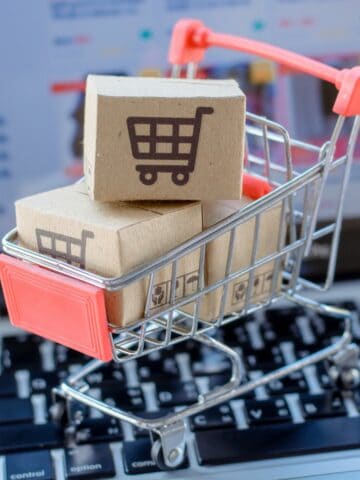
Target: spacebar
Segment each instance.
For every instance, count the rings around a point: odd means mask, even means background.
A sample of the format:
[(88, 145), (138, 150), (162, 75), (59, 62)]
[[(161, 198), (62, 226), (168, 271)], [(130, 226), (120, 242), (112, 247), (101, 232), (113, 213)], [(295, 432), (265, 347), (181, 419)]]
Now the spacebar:
[(287, 423), (269, 426), (261, 426), (247, 430), (228, 430), (199, 431), (195, 434), (196, 440), (198, 460), (201, 465), (215, 465), (229, 463), (253, 461), (257, 460), (298, 455), (302, 455), (356, 448), (360, 447), (360, 417), (346, 418), (334, 418), (308, 421), (302, 424), (295, 424)]

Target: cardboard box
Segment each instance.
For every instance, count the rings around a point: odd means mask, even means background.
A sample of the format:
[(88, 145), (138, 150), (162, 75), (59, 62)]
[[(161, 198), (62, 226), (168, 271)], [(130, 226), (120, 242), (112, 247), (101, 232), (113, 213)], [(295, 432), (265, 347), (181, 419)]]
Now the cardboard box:
[[(284, 245), (284, 239), (279, 239), (281, 216), (281, 203), (262, 213), (260, 221), (259, 238), (256, 260), (259, 260), (277, 251), (279, 245)], [(206, 250), (205, 281), (208, 286), (224, 278), (225, 276), (228, 250), (230, 238), (230, 233), (226, 233), (208, 244)], [(233, 258), (231, 272), (235, 272), (250, 266), (255, 228), (255, 217), (239, 226), (236, 230)], [(248, 205), (254, 200), (244, 197), (239, 201), (202, 202), (203, 224), (204, 229), (213, 225)], [(250, 304), (267, 301), (271, 292), (275, 261), (270, 261), (255, 270), (253, 288)], [(249, 281), (248, 273), (229, 283), (225, 304), (224, 314), (242, 310), (245, 304)], [(206, 295), (201, 302), (200, 313), (200, 318), (207, 321), (215, 319), (219, 316), (220, 311), (223, 288), (221, 287)], [(281, 288), (281, 274), (276, 281), (275, 293)], [(194, 312), (193, 307), (186, 306), (184, 310), (188, 313)]]
[(240, 199), (244, 145), (245, 97), (234, 80), (198, 80), (101, 76), (90, 75), (87, 79), (86, 92), (84, 136), (84, 168), (90, 198), (100, 201), (137, 200), (189, 200)]
[[(201, 231), (201, 205), (197, 202), (176, 202), (170, 203), (142, 202), (131, 204), (122, 202), (110, 204), (95, 203), (90, 200), (83, 185), (75, 185), (28, 197), (16, 202), (16, 214), (20, 242), (27, 248), (61, 259), (92, 272), (108, 277), (121, 276), (141, 265), (157, 258)], [(135, 322), (143, 317), (148, 283), (148, 279), (130, 285), (121, 291), (107, 294), (106, 299), (108, 316), (110, 323), (121, 326)], [(187, 295), (197, 289), (198, 281), (199, 253), (195, 252), (180, 259), (177, 265), (177, 284), (176, 297)], [(171, 277), (172, 267), (166, 267), (156, 273), (154, 280), (151, 309), (153, 311), (168, 304), (170, 297)]]

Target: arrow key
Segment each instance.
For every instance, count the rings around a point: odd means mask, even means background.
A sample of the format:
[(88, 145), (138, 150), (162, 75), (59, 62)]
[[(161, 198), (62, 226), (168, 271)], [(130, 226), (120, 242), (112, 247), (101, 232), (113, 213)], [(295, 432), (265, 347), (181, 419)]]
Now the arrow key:
[(291, 415), (286, 402), (283, 398), (275, 398), (277, 399), (261, 400), (251, 400), (245, 401), (245, 409), (249, 425), (252, 426), (274, 423), (291, 421)]

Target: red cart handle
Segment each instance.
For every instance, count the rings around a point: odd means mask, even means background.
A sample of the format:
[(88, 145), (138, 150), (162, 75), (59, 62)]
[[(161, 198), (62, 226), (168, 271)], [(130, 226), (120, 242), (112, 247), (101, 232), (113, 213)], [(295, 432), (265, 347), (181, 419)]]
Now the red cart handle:
[(335, 113), (346, 116), (360, 115), (360, 66), (340, 70), (322, 63), (284, 49), (262, 42), (253, 40), (243, 37), (239, 37), (213, 32), (200, 21), (193, 19), (182, 19), (176, 23), (173, 29), (168, 58), (170, 63), (174, 65), (182, 65), (190, 63), (198, 63), (203, 59), (206, 49), (213, 46), (240, 51), (260, 56), (274, 61), (297, 71), (311, 75), (334, 84), (339, 91), (333, 109)]

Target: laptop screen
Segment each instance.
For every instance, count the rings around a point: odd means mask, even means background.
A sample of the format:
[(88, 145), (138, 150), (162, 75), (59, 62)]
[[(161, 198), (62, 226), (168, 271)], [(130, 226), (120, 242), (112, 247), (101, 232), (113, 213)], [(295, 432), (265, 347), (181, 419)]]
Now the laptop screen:
[[(182, 17), (200, 18), (214, 30), (264, 40), (323, 60), (339, 67), (357, 64), (360, 56), (357, 17), (352, 13), (358, 5), (357, 0), (347, 0), (347, 8), (330, 0), (331, 8), (326, 8), (324, 1), (306, 2), (306, 16), (297, 2), (274, 1), (280, 6), (268, 9), (262, 0), (228, 2), (173, 0), (160, 0), (154, 10), (152, 0), (104, 2), (100, 0), (90, 2), (61, 0), (24, 3), (20, 0), (4, 0), (1, 5), (0, 26), (1, 75), (0, 80), (0, 236), (15, 225), (13, 202), (18, 198), (74, 182), (82, 175), (82, 155), (84, 100), (84, 81), (88, 73), (128, 75), (168, 75), (167, 52), (173, 23)], [(333, 123), (331, 109), (335, 90), (328, 85), (312, 78), (272, 69), (254, 59), (236, 52), (214, 49), (206, 56), (199, 73), (202, 78), (235, 78), (247, 95), (248, 109), (255, 113), (268, 116), (286, 126), (292, 136), (318, 143), (327, 139)], [(359, 222), (352, 220), (359, 217), (360, 168), (356, 161), (345, 209), (346, 221), (343, 238), (345, 258), (339, 262), (339, 270), (345, 275), (360, 271), (360, 262), (352, 243), (359, 235)], [(315, 255), (321, 263), (315, 263), (315, 272), (326, 256), (326, 247), (319, 246)], [(259, 70), (263, 79), (257, 79)]]

